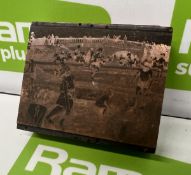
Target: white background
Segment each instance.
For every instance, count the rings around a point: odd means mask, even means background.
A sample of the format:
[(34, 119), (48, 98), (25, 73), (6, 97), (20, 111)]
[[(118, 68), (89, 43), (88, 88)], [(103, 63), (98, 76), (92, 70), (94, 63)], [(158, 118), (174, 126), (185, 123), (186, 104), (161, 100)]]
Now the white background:
[[(100, 5), (108, 11), (112, 18), (112, 23), (133, 24), (144, 24), (157, 25), (170, 26), (175, 0), (108, 0), (67, 0), (70, 1), (79, 2), (97, 5)], [(17, 96), (5, 95), (0, 94), (0, 175), (7, 175), (7, 173), (16, 160), (29, 139), (32, 133), (21, 131), (16, 129), (16, 121), (20, 97)], [(162, 116), (156, 154), (162, 155), (171, 158), (189, 163), (191, 163), (191, 120), (181, 119)], [(190, 108), (191, 100), (191, 93), (182, 91), (170, 90), (167, 89), (165, 93), (165, 98), (163, 111), (174, 115), (190, 117), (191, 112)], [(6, 72), (0, 71), (0, 92), (20, 93), (22, 78), (22, 74)]]

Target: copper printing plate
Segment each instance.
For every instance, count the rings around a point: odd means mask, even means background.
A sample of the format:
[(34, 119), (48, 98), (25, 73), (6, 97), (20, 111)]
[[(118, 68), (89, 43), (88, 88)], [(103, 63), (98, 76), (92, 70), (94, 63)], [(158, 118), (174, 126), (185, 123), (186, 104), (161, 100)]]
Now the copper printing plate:
[(107, 141), (116, 142), (133, 146), (142, 147), (152, 150), (156, 148), (160, 119), (168, 62), (169, 62), (170, 46), (172, 34), (172, 29), (167, 27), (151, 26), (117, 25), (96, 25), (45, 23), (33, 23), (31, 27), (23, 84), (17, 123), (19, 128), (53, 135), (66, 136), (66, 134), (91, 138), (96, 138)]

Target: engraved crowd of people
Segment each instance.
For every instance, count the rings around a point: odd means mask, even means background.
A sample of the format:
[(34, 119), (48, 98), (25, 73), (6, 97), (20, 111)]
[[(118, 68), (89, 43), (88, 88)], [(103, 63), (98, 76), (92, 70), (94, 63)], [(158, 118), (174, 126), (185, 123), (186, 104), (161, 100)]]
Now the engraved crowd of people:
[[(51, 34), (46, 37), (42, 37), (44, 38), (44, 45), (55, 45), (59, 46), (64, 49), (63, 50), (62, 52), (54, 54), (57, 58), (59, 57), (60, 61), (68, 60), (86, 64), (92, 69), (95, 71), (98, 71), (102, 65), (110, 64), (111, 63), (115, 62), (115, 66), (117, 64), (125, 68), (135, 68), (150, 67), (150, 69), (154, 69), (160, 72), (161, 72), (166, 69), (167, 69), (167, 60), (164, 58), (168, 57), (168, 50), (157, 50), (157, 52), (161, 52), (156, 55), (148, 54), (144, 56), (142, 56), (146, 58), (141, 58), (137, 55), (135, 53), (131, 53), (127, 48), (124, 50), (115, 52), (111, 55), (106, 55), (103, 46), (99, 47), (90, 47), (87, 51), (86, 47), (86, 51), (80, 43), (76, 45), (74, 45), (74, 48), (70, 49), (66, 46), (60, 45), (58, 41), (59, 37), (58, 36), (54, 36), (54, 34)], [(104, 40), (109, 40), (114, 42), (123, 41), (123, 43), (127, 42), (127, 39), (126, 34), (122, 40), (121, 37), (122, 36), (118, 36), (114, 35), (113, 37), (108, 36), (103, 36)], [(36, 38), (35, 33), (33, 32), (32, 31), (29, 43), (30, 45)], [(150, 44), (150, 46), (146, 49), (152, 52), (153, 51), (151, 50), (155, 48)], [(89, 37), (90, 39), (93, 37)], [(87, 38), (86, 35), (85, 38)]]

